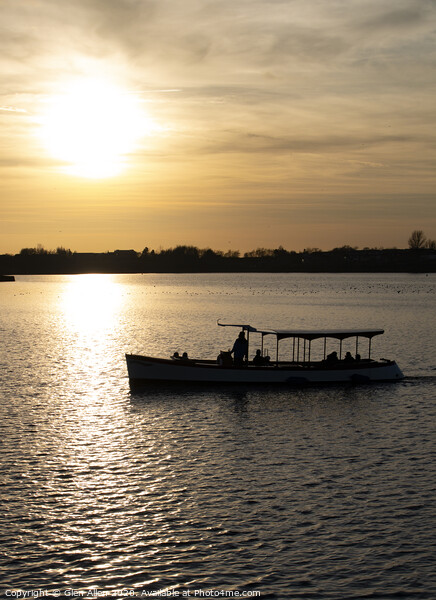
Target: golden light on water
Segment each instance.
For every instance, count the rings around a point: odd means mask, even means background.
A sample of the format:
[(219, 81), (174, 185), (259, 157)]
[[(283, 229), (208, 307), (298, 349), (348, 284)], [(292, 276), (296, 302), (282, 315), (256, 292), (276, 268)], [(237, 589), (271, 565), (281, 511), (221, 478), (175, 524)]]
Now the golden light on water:
[(85, 399), (85, 404), (80, 408), (81, 412), (88, 411), (88, 404), (94, 406), (94, 410), (105, 410), (105, 385), (114, 385), (111, 375), (118, 367), (118, 362), (121, 351), (119, 344), (120, 325), (123, 303), (123, 288), (112, 275), (100, 274), (88, 274), (84, 275), (73, 275), (66, 284), (59, 299), (60, 314), (58, 324), (63, 347), (63, 358), (65, 365), (62, 378)]
[(150, 135), (158, 129), (157, 125), (146, 113), (136, 95), (102, 80), (92, 79), (81, 79), (68, 85), (59, 93), (48, 98), (41, 121), (40, 135), (45, 147), (52, 157), (64, 163), (63, 171), (76, 176), (95, 179), (116, 176), (128, 166), (128, 154), (133, 152), (143, 137)]
[(74, 329), (85, 336), (100, 335), (114, 327), (122, 298), (121, 287), (114, 281), (112, 275), (100, 274), (72, 276), (72, 280), (68, 285), (62, 300), (62, 305), (67, 324), (69, 329)]

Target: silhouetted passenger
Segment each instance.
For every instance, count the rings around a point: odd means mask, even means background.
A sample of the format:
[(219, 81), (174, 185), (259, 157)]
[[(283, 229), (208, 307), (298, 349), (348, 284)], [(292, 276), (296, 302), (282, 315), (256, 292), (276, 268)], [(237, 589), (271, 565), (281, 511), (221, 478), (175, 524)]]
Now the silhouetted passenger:
[(183, 352), (182, 356), (180, 360), (184, 362), (189, 362), (190, 360), (188, 356), (188, 353), (187, 352)]
[(327, 356), (327, 362), (332, 363), (334, 363), (338, 361), (338, 356), (336, 350), (328, 355)]
[(183, 352), (182, 356), (180, 356), (179, 352), (174, 352), (173, 356), (172, 357), (173, 360), (177, 360), (183, 362), (190, 362), (190, 360), (188, 357), (188, 356), (187, 352)]
[(350, 352), (346, 352), (344, 359), (345, 362), (354, 362), (354, 358), (351, 354)]
[(227, 367), (233, 365), (233, 360), (230, 351), (221, 351), (217, 358), (217, 363), (221, 366)]
[(262, 357), (260, 348), (258, 349), (253, 359), (253, 364), (259, 366), (264, 365), (265, 363), (264, 357)]
[(235, 341), (231, 352), (234, 356), (234, 364), (239, 366), (243, 365), (245, 358), (247, 358), (248, 350), (248, 343), (245, 337), (244, 331), (240, 331), (238, 338)]

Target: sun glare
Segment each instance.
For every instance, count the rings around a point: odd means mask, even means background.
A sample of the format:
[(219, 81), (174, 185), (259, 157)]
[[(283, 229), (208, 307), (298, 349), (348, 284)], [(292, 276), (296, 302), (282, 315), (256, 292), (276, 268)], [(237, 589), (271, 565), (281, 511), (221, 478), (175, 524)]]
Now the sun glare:
[(98, 336), (112, 329), (117, 311), (121, 302), (121, 289), (112, 276), (104, 274), (71, 275), (70, 281), (61, 299), (65, 317), (65, 321), (71, 328), (85, 336)]
[(137, 96), (105, 82), (94, 80), (81, 80), (69, 86), (60, 94), (51, 97), (47, 103), (45, 114), (42, 119), (41, 136), (46, 147), (53, 157), (65, 163), (64, 171), (74, 175), (90, 178), (103, 178), (117, 175), (127, 166), (129, 153), (133, 151), (141, 138), (152, 133), (158, 127), (143, 111)]

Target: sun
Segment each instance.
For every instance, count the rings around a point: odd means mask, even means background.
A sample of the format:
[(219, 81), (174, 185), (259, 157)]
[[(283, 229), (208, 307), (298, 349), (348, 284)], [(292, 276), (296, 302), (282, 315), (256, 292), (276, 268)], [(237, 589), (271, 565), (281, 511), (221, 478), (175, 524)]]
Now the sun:
[(64, 164), (63, 169), (67, 173), (86, 178), (103, 178), (115, 176), (126, 168), (128, 161), (128, 155), (135, 149), (141, 138), (152, 133), (157, 127), (143, 109), (137, 95), (101, 80), (91, 79), (83, 79), (70, 84), (61, 92), (48, 99), (42, 119), (40, 133), (44, 144), (51, 156)]

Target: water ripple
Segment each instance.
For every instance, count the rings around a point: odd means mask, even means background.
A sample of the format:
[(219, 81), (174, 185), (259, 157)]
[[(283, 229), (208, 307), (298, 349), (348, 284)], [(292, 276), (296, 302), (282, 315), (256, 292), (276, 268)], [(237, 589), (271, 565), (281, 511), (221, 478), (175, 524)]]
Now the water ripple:
[[(208, 305), (198, 279), (163, 278), (156, 288), (157, 277), (126, 279), (116, 293), (117, 300), (94, 323), (81, 317), (72, 304), (61, 303), (69, 288), (65, 283), (38, 283), (41, 300), (32, 295), (0, 299), (7, 319), (0, 324), (5, 335), (1, 392), (6, 401), (1, 404), (0, 435), (2, 440), (0, 537), (4, 549), (1, 559), (3, 588), (28, 590), (37, 588), (86, 590), (93, 586), (108, 592), (126, 587), (135, 590), (260, 590), (264, 599), (434, 599), (436, 594), (434, 525), (436, 488), (433, 475), (435, 451), (434, 354), (428, 316), (434, 308), (426, 288), (434, 283), (417, 280), (373, 281), (366, 294), (367, 279), (326, 278), (289, 280), (280, 276), (243, 280), (238, 290), (224, 276), (204, 276), (214, 303)], [(393, 333), (393, 349), (398, 351), (410, 375), (400, 385), (302, 390), (282, 390), (226, 387), (221, 389), (153, 388), (131, 393), (126, 377), (123, 350), (133, 344), (170, 352), (175, 337), (168, 334), (168, 323), (183, 345), (192, 342), (194, 349), (212, 348), (208, 327), (214, 313), (234, 310), (237, 297), (248, 320), (268, 314), (272, 325), (289, 317), (289, 301), (292, 297), (294, 318), (303, 318), (309, 328), (320, 318), (365, 321), (376, 311)], [(181, 303), (192, 327), (189, 339), (181, 333)], [(416, 334), (404, 348), (405, 329), (407, 322)], [(425, 346), (427, 354), (422, 362), (415, 361), (416, 351)], [(409, 303), (415, 284), (422, 292), (416, 301)], [(267, 308), (258, 304), (260, 295), (268, 298)]]

